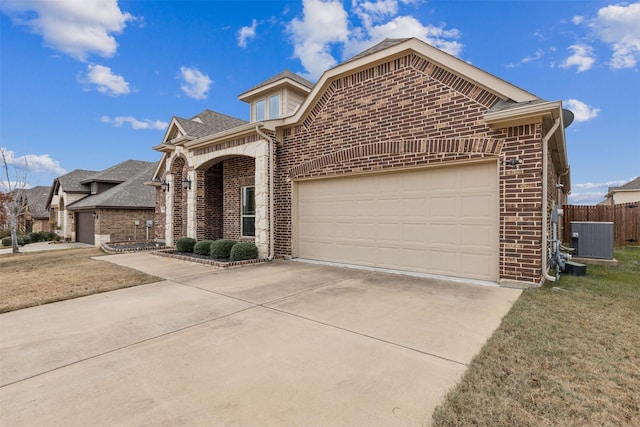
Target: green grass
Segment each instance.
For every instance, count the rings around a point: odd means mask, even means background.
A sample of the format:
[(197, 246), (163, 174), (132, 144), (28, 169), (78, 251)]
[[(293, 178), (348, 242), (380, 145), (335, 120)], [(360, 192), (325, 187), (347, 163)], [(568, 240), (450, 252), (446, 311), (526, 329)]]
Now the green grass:
[(501, 325), (473, 360), (461, 381), (446, 397), (443, 403), (434, 411), (432, 424), (438, 426), (640, 426), (640, 264), (640, 246), (616, 249), (617, 266), (588, 265), (586, 277), (561, 275), (559, 282), (547, 283), (543, 288), (526, 290), (505, 317)]

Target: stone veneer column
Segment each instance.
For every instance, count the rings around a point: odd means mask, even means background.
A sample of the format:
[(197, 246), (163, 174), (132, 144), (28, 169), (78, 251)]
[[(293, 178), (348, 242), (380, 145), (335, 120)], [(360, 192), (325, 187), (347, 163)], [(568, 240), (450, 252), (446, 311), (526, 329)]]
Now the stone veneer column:
[(269, 219), (268, 215), (269, 209), (269, 184), (268, 153), (269, 145), (265, 140), (256, 141), (255, 160), (255, 202), (256, 206), (255, 227), (255, 243), (258, 249), (260, 258), (266, 258), (269, 254)]
[[(187, 237), (197, 239), (197, 179), (195, 170), (189, 170), (186, 174), (187, 179), (191, 181), (191, 189), (183, 190), (187, 192)], [(182, 183), (178, 184), (182, 186)]]
[(166, 211), (165, 220), (165, 246), (173, 246), (175, 242), (173, 240), (173, 201), (173, 191), (172, 191), (174, 183), (172, 174), (165, 174), (165, 180), (169, 185), (169, 190), (165, 192), (165, 213)]

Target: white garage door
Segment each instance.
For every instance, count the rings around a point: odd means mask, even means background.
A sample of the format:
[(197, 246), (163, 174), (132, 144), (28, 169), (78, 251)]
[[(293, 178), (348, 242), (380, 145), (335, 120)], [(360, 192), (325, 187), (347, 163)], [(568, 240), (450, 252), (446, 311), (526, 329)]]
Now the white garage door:
[(497, 168), (495, 162), (484, 162), (436, 168), (415, 169), (406, 171), (297, 182), (297, 220), (294, 228), (297, 256), (301, 258), (415, 272), (494, 281), (498, 280), (498, 199)]

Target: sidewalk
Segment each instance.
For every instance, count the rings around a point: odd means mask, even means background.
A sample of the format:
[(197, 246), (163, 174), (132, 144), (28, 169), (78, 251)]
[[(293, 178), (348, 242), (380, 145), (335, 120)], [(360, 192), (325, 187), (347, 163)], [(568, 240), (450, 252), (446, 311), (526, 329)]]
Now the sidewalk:
[[(36, 242), (38, 243), (31, 243), (23, 246), (19, 246), (19, 252), (23, 253), (28, 252), (33, 252), (51, 250), (55, 250), (77, 248), (91, 248), (96, 246), (88, 244), (76, 242), (72, 243)], [(0, 250), (0, 255), (9, 254), (13, 252), (11, 247), (2, 247)]]

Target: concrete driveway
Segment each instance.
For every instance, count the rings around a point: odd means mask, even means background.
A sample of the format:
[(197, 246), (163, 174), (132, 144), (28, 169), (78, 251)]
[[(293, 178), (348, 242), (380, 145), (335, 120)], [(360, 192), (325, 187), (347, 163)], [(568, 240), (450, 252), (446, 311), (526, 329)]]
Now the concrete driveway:
[(456, 381), (520, 294), (520, 290), (472, 285), (280, 260), (226, 271), (143, 253), (106, 256), (99, 259), (143, 270), (167, 279), (161, 282), (7, 313), (0, 316), (0, 426), (53, 425), (75, 426), (98, 425), (259, 425), (263, 426), (302, 425), (426, 425), (436, 404)]

